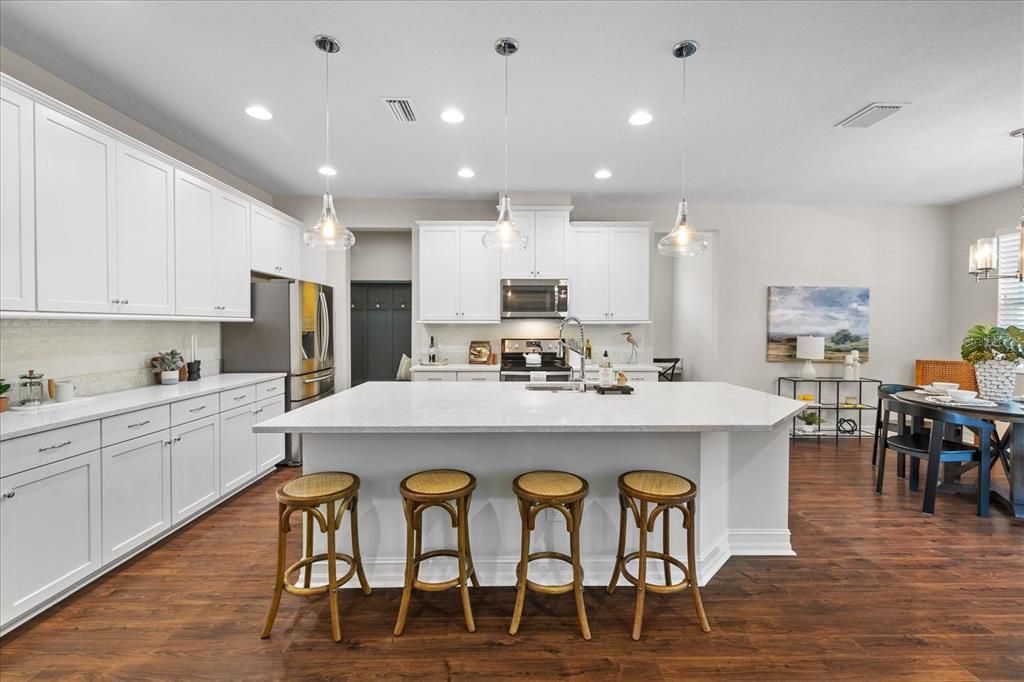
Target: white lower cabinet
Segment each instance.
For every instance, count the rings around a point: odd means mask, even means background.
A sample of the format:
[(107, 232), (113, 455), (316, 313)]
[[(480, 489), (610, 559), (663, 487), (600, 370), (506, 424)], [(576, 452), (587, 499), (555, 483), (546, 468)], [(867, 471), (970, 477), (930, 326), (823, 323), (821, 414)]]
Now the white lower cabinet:
[(96, 450), (0, 479), (0, 615), (0, 623), (6, 623), (49, 599), (100, 568), (102, 564), (101, 539), (101, 453)]
[(171, 527), (171, 468), (169, 431), (161, 431), (102, 449), (102, 518), (103, 562), (109, 562), (142, 545)]
[[(285, 435), (276, 433), (262, 433), (256, 435), (257, 473), (261, 473), (270, 469), (285, 458)], [(276, 397), (261, 401), (256, 404), (256, 412), (254, 416), (254, 423), (258, 423), (285, 413), (284, 395)]]
[(218, 499), (220, 492), (220, 420), (216, 414), (171, 429), (171, 450), (170, 455), (171, 477), (171, 514), (173, 525), (182, 522)]
[(221, 494), (227, 494), (240, 486), (257, 474), (256, 437), (252, 430), (255, 409), (252, 404), (225, 412), (220, 415), (220, 466)]

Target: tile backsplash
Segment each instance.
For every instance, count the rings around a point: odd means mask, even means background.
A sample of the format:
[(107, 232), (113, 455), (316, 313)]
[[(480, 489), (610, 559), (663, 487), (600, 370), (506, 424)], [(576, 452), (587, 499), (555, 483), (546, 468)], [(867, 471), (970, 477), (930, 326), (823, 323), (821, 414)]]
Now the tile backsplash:
[(155, 384), (149, 361), (158, 352), (177, 348), (189, 361), (191, 336), (195, 334), (204, 377), (220, 372), (220, 322), (178, 322), (78, 320), (0, 320), (0, 374), (11, 386), (12, 403), (17, 400), (18, 376), (33, 368), (48, 378), (73, 380), (78, 387), (79, 395), (93, 395)]

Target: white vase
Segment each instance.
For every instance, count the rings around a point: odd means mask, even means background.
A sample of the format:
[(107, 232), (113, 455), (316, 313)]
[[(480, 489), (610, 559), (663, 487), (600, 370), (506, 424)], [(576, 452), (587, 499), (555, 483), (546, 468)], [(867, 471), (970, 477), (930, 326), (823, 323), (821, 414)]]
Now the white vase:
[(976, 375), (979, 392), (979, 396), (984, 399), (994, 401), (999, 403), (1008, 402), (1013, 399), (1015, 389), (1017, 364), (1007, 360), (990, 360), (980, 362), (975, 365)]
[(160, 376), (161, 381), (159, 382), (163, 385), (173, 385), (179, 383), (179, 373), (177, 369), (172, 371), (161, 371)]

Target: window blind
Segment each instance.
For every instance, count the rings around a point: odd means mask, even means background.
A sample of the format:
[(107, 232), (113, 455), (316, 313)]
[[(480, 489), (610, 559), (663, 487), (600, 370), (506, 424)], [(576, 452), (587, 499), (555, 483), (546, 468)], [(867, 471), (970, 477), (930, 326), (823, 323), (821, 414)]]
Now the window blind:
[[(997, 311), (998, 325), (1004, 327), (1012, 325), (1024, 328), (1024, 283), (1019, 282), (1016, 278), (998, 279), (998, 302)], [(998, 243), (998, 260), (1000, 274), (1007, 275), (1017, 271), (1018, 262), (1018, 252), (1021, 233), (1015, 229), (997, 235)]]

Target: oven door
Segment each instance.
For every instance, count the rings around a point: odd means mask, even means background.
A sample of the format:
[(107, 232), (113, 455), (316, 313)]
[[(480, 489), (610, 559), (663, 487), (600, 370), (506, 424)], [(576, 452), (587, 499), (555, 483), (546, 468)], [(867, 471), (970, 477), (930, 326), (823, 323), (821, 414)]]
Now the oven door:
[(536, 370), (531, 371), (525, 370), (500, 371), (500, 380), (503, 382), (531, 382), (531, 374), (542, 374), (545, 382), (549, 381), (560, 382), (566, 382), (570, 380), (570, 372), (558, 370), (554, 371)]
[(520, 318), (565, 318), (568, 307), (568, 280), (537, 280), (502, 280), (502, 317), (507, 319)]

